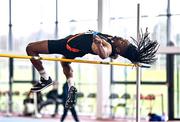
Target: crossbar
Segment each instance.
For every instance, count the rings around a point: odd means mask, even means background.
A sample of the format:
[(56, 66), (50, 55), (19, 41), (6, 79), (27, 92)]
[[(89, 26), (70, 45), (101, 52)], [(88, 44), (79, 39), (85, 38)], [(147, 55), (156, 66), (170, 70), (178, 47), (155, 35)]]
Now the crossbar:
[(140, 64), (137, 65), (128, 63), (111, 62), (101, 61), (84, 60), (76, 59), (70, 59), (53, 57), (49, 57), (33, 56), (22, 55), (8, 54), (0, 54), (0, 57), (12, 58), (23, 59), (39, 60), (55, 61), (68, 62), (84, 63), (93, 64), (101, 64), (110, 65), (125, 66), (132, 66), (146, 68), (150, 68), (150, 65)]

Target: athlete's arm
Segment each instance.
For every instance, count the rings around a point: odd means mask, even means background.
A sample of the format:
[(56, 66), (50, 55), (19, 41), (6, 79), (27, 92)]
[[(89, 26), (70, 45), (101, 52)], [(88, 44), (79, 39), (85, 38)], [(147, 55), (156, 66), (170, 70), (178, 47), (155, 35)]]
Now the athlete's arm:
[(110, 44), (103, 39), (98, 36), (95, 36), (93, 40), (92, 49), (94, 52), (95, 53), (98, 55), (99, 55), (100, 58), (104, 59), (108, 57), (109, 57), (112, 52), (112, 48)]

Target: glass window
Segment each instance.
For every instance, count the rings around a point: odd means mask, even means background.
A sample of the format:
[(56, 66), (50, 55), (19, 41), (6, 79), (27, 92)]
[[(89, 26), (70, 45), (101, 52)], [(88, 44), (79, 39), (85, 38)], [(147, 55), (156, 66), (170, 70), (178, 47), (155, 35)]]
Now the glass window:
[(139, 0), (141, 1), (137, 0), (125, 0), (127, 1), (121, 0), (110, 0), (110, 17), (114, 18), (118, 18), (120, 17), (125, 18), (129, 18), (136, 17), (137, 15), (137, 3), (140, 3), (140, 14), (142, 15), (153, 16), (157, 16), (161, 14), (166, 14), (167, 2), (167, 0)]
[[(6, 0), (0, 0), (0, 19), (1, 17), (0, 26), (0, 52), (3, 53), (8, 49), (8, 37), (9, 25), (8, 27), (9, 23), (9, 2)], [(2, 58), (1, 56), (0, 61), (0, 79), (1, 83), (6, 82), (7, 82), (9, 78), (8, 75), (9, 77), (8, 59), (6, 58)], [(1, 88), (5, 88), (3, 87), (1, 86)]]
[(72, 20), (81, 21), (93, 20), (97, 19), (97, 9), (98, 3), (97, 5), (98, 1), (96, 0), (74, 0), (76, 1), (70, 0), (61, 0), (58, 5), (59, 11), (59, 17), (62, 23), (62, 21), (68, 21)]
[[(140, 29), (144, 32), (147, 27), (149, 32), (150, 32), (150, 36), (152, 40), (156, 40), (162, 45), (166, 45), (167, 40), (166, 37), (166, 17), (144, 17), (140, 18)], [(136, 39), (137, 35), (137, 19), (135, 18), (131, 18), (133, 19), (119, 19), (111, 20), (110, 23), (110, 31), (112, 34), (121, 36), (128, 39), (132, 42), (132, 39), (129, 38), (132, 37)]]
[(16, 59), (14, 59), (14, 80), (17, 81), (24, 81), (22, 80), (31, 81), (32, 79), (32, 66), (29, 60), (24, 60), (20, 59), (22, 60)]
[[(166, 68), (165, 55), (159, 55), (158, 58), (157, 62), (153, 65), (152, 64), (151, 68), (141, 68), (141, 80), (145, 82), (166, 82)], [(132, 81), (130, 82), (135, 81), (136, 81), (136, 68), (130, 67), (126, 67), (120, 66), (122, 67), (117, 66), (113, 66), (113, 81), (125, 82), (128, 81), (126, 82)], [(153, 75), (155, 77), (150, 77)], [(122, 62), (123, 64), (123, 61), (119, 61)]]
[(180, 91), (179, 93), (180, 89), (180, 55), (176, 55), (175, 58), (174, 73), (174, 80), (175, 78), (174, 82), (175, 80), (174, 85), (175, 83), (174, 88), (174, 107), (175, 113), (174, 111), (175, 117), (176, 118), (180, 118)]
[(179, 0), (170, 0), (170, 6), (171, 12), (173, 15), (173, 16), (177, 14), (180, 14), (180, 10), (179, 6), (180, 2)]
[(176, 16), (172, 16), (171, 19), (171, 42), (172, 40), (175, 44), (175, 46), (179, 46), (180, 48), (180, 27), (179, 29), (180, 25), (180, 22), (179, 24), (180, 19), (180, 15)]
[(0, 81), (3, 81), (1, 82), (0, 83), (4, 82), (8, 82), (9, 80), (9, 69), (8, 65), (9, 67), (9, 62), (8, 58), (4, 59), (6, 58), (1, 58), (0, 61), (0, 68), (1, 66), (0, 71)]
[[(147, 17), (149, 18), (142, 18), (141, 23), (142, 31), (145, 31), (145, 28), (148, 27), (148, 31), (150, 32), (150, 37), (152, 40), (156, 40), (162, 45), (166, 45), (166, 32), (165, 17), (155, 17), (151, 18)], [(110, 32), (114, 35), (118, 35), (124, 38), (130, 39), (128, 40), (133, 43), (131, 38), (129, 37), (132, 37), (136, 39), (136, 32), (137, 34), (136, 25), (136, 19), (120, 19), (118, 20), (112, 20), (110, 23)], [(165, 67), (165, 56), (161, 55), (158, 55), (157, 57), (158, 59), (156, 64), (153, 64), (152, 68), (150, 69), (143, 69), (142, 76), (142, 80), (145, 81), (164, 81), (166, 80)], [(136, 70), (133, 69), (129, 67), (120, 67), (113, 66), (113, 80), (118, 81), (135, 81), (136, 79)], [(163, 77), (151, 77), (151, 79), (149, 79), (148, 75), (157, 74), (157, 72), (162, 74)], [(126, 62), (131, 63), (131, 62), (121, 57), (116, 61), (122, 62)], [(126, 73), (127, 71), (128, 73), (128, 74)]]
[[(131, 42), (133, 43), (132, 39), (130, 38), (132, 37), (136, 39), (137, 37), (137, 2), (141, 3), (140, 4), (140, 15), (144, 15), (140, 18), (140, 28), (144, 33), (146, 28), (147, 28), (150, 33), (150, 37), (152, 40), (156, 40), (160, 43), (161, 47), (163, 45), (165, 46), (167, 42), (166, 35), (166, 21), (167, 17), (165, 16), (158, 16), (161, 14), (165, 14), (166, 12), (167, 2), (165, 1), (160, 1), (162, 6), (157, 5), (159, 4), (153, 4), (157, 2), (156, 1), (152, 2), (152, 1), (124, 1), (120, 3), (120, 1), (118, 0), (114, 0), (110, 1), (110, 15), (111, 17), (109, 30), (111, 34), (115, 35), (120, 36), (127, 39)], [(142, 81), (148, 81), (152, 82), (161, 81), (165, 82), (166, 80), (166, 72), (165, 65), (166, 67), (165, 56), (163, 55), (157, 55), (158, 60), (157, 61), (155, 65), (154, 63), (150, 69), (142, 69)], [(113, 66), (113, 80), (116, 81), (136, 81), (136, 70), (130, 67), (120, 67)], [(119, 58), (118, 61), (121, 62), (125, 62), (132, 63), (126, 59), (122, 58)], [(153, 77), (149, 78), (152, 74), (156, 75), (158, 73), (162, 74), (162, 77)], [(119, 8), (118, 5), (122, 5)], [(133, 4), (129, 5), (130, 2)]]
[[(98, 10), (97, 12), (98, 6), (98, 1), (96, 0), (78, 0), (74, 1), (70, 0), (60, 0), (58, 4), (58, 16), (59, 20), (57, 21), (61, 22), (59, 24), (59, 38), (62, 38), (70, 34), (81, 33), (81, 32), (85, 32), (89, 30), (97, 30), (97, 18)], [(80, 5), (82, 6), (80, 7), (76, 7)]]
[(147, 27), (150, 34), (150, 38), (153, 40), (157, 40), (160, 45), (162, 46), (166, 46), (167, 42), (167, 40), (166, 36), (167, 38), (166, 34), (167, 36), (166, 32), (167, 30), (166, 25), (166, 21), (167, 17), (163, 17), (165, 16), (161, 17), (149, 17), (145, 18), (147, 17), (141, 19), (140, 22), (140, 26), (143, 32), (144, 32)]
[[(141, 117), (147, 117), (148, 113), (152, 110), (155, 113), (161, 115), (165, 113), (167, 116), (167, 100), (168, 102), (167, 93), (167, 86), (165, 85), (141, 85), (140, 88), (141, 100), (140, 98), (141, 113), (140, 111)], [(113, 111), (116, 116), (126, 116), (124, 115), (131, 117), (136, 116), (136, 109), (135, 111), (136, 105), (136, 85), (126, 85), (114, 84), (112, 85), (111, 86), (111, 93), (115, 93), (119, 96), (118, 100), (116, 99), (111, 99), (111, 104), (116, 103), (115, 105), (120, 104), (125, 104), (126, 106), (122, 108), (121, 107), (117, 107), (116, 111)], [(146, 99), (148, 95), (153, 95), (155, 99), (152, 100), (144, 99), (146, 96)], [(123, 95), (125, 96), (127, 97), (123, 97)], [(128, 99), (123, 99), (126, 98)], [(160, 89), (162, 90), (159, 90)]]
[(1, 17), (0, 26), (0, 41), (1, 45), (0, 46), (0, 50), (7, 50), (8, 35), (8, 33), (9, 25), (8, 27), (9, 22), (8, 24), (9, 20), (9, 5), (7, 0), (1, 0), (0, 3), (0, 19)]
[(152, 68), (142, 68), (142, 76), (141, 74), (142, 81), (155, 82), (155, 83), (158, 82), (166, 82), (166, 59), (165, 61), (166, 57), (165, 55), (158, 55), (157, 57), (158, 59), (155, 64), (150, 67)]
[(132, 0), (134, 1), (130, 0), (125, 0), (127, 1), (121, 0), (110, 0), (110, 17), (114, 18), (123, 17), (121, 18), (132, 17), (136, 17), (137, 4), (137, 0)]
[(62, 38), (67, 36), (71, 34), (80, 33), (85, 32), (89, 30), (97, 30), (97, 21), (95, 20), (90, 21), (90, 20), (88, 21), (83, 21), (67, 22), (62, 22), (59, 26), (60, 30), (59, 28), (60, 31), (62, 27), (63, 29), (63, 30), (59, 32), (59, 38)]
[[(140, 23), (140, 30), (141, 28), (142, 32), (145, 32), (145, 29), (148, 28), (148, 30), (150, 33), (150, 38), (153, 40), (157, 40), (160, 44), (165, 46), (167, 41), (166, 36), (166, 17), (148, 17), (146, 18), (141, 18)], [(131, 38), (129, 37), (137, 38), (137, 19), (133, 18), (135, 19), (121, 19), (111, 20), (110, 23), (110, 31), (113, 35), (117, 35), (122, 37), (125, 38), (129, 39), (130, 42), (133, 42)]]
[[(59, 25), (58, 23), (59, 30), (60, 30), (58, 34), (60, 36), (57, 38), (62, 38), (67, 36), (71, 34), (79, 33), (88, 31), (89, 30), (97, 30), (97, 26), (98, 4), (98, 0), (78, 0), (74, 1), (70, 0), (60, 0), (58, 4), (58, 17)], [(96, 65), (72, 63), (71, 65), (72, 65), (74, 76), (73, 80), (74, 80), (79, 92), (83, 92), (84, 96), (80, 101), (77, 106), (79, 112), (88, 113), (86, 112), (95, 114), (96, 109), (95, 107), (96, 103), (96, 99), (93, 98), (92, 102), (88, 97), (88, 100), (86, 99), (90, 93), (96, 93), (96, 82), (97, 84), (96, 78), (97, 80), (96, 71)], [(66, 80), (63, 74), (62, 69), (61, 67), (59, 71), (59, 76), (60, 82), (62, 82)], [(86, 59), (93, 60), (93, 56), (91, 56), (87, 55), (80, 59)], [(84, 102), (88, 102), (86, 103), (91, 106), (89, 110), (89, 108), (84, 108), (83, 105)], [(91, 76), (88, 75), (91, 74)]]
[[(113, 66), (113, 71), (112, 69), (113, 73), (113, 81), (114, 81), (118, 82), (117, 81), (121, 82), (132, 81), (136, 81), (136, 68), (134, 67), (135, 68), (131, 67), (117, 66)], [(121, 61), (122, 63), (124, 62), (122, 61)]]
[(140, 13), (141, 15), (154, 16), (165, 15), (167, 11), (167, 1), (169, 0), (157, 0), (159, 1), (155, 0), (141, 0), (139, 1), (140, 5)]
[(116, 35), (121, 37), (126, 38), (130, 40), (132, 43), (132, 39), (129, 38), (131, 37), (136, 38), (136, 31), (137, 33), (136, 25), (137, 21), (136, 23), (136, 18), (132, 18), (134, 19), (118, 19), (110, 20), (110, 24), (109, 31), (112, 35)]
[[(55, 23), (56, 13), (55, 8), (56, 6), (55, 1), (49, 0), (30, 0), (26, 1), (20, 0), (15, 1), (17, 2), (12, 2), (12, 13), (13, 33), (13, 48), (16, 52), (20, 52), (25, 55), (26, 55), (26, 46), (27, 46), (29, 42), (39, 41), (45, 39), (54, 39), (55, 37)], [(26, 59), (27, 64), (25, 67), (25, 61), (23, 62), (19, 60), (15, 60), (14, 64), (15, 64), (14, 74), (15, 80), (32, 80), (32, 68), (31, 64), (28, 59), (27, 61)], [(46, 69), (49, 69), (49, 74), (52, 74), (52, 78), (54, 79), (55, 73), (54, 67), (54, 62), (47, 62), (43, 61), (43, 65), (44, 64)], [(20, 75), (23, 71), (23, 69), (27, 69), (25, 71), (27, 76), (25, 77), (20, 76)]]
[(32, 0), (28, 1), (18, 0), (16, 2), (12, 2), (12, 19), (13, 27), (14, 45), (14, 50), (19, 51), (25, 52), (25, 47), (27, 46), (28, 42), (37, 41), (39, 40), (52, 38), (54, 37), (55, 25), (55, 2), (54, 2), (50, 0)]
[(34, 96), (29, 94), (30, 91), (29, 91), (32, 86), (32, 84), (30, 83), (14, 83), (13, 86), (13, 95), (12, 93), (13, 97), (13, 105), (12, 103), (13, 107), (13, 111), (17, 113), (18, 114), (22, 114), (25, 108), (25, 105), (23, 104), (25, 99), (29, 98), (27, 97), (32, 98), (34, 98), (32, 97)]

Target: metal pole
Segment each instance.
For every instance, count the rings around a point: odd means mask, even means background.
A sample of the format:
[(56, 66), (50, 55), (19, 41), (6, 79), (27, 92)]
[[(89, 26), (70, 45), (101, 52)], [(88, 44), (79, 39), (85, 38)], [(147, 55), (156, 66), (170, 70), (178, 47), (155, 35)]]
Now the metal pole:
[[(9, 115), (13, 110), (12, 109), (12, 102), (13, 104), (12, 95), (12, 90), (13, 76), (13, 58), (10, 58), (9, 61), (9, 93), (8, 91), (9, 95), (8, 93), (9, 98), (8, 103), (8, 107), (9, 109), (7, 114)], [(11, 45), (13, 45), (12, 42), (12, 29), (11, 14), (11, 0), (9, 0), (9, 37), (8, 42), (9, 40), (8, 47), (8, 51), (12, 51), (13, 46)]]
[(180, 109), (179, 102), (180, 102), (179, 97), (179, 71), (180, 65), (179, 66), (178, 64), (179, 64), (180, 64), (180, 63), (179, 63), (177, 63), (177, 114), (178, 117), (180, 112), (179, 109)]
[[(56, 14), (55, 27), (55, 39), (58, 39), (58, 0), (56, 0)], [(55, 62), (55, 80), (58, 81), (58, 62)]]
[(170, 35), (171, 37), (171, 17), (170, 4), (170, 0), (166, 1), (168, 2), (167, 5), (167, 26), (166, 24), (167, 28), (166, 34), (167, 40), (167, 45), (171, 40), (169, 39), (171, 39)]
[[(166, 65), (166, 77), (168, 85), (167, 84), (168, 88), (168, 119), (170, 120), (174, 120), (175, 104), (174, 106), (175, 98), (174, 94), (175, 90), (174, 92), (175, 87), (175, 83), (174, 80), (175, 80), (174, 75), (174, 63), (175, 59), (174, 58), (175, 54), (167, 54), (166, 57), (166, 62), (167, 60)], [(174, 46), (174, 43), (171, 41), (169, 41), (167, 45), (170, 46)]]
[(34, 117), (36, 118), (40, 118), (41, 117), (38, 111), (38, 107), (37, 98), (38, 100), (37, 95), (38, 93), (37, 92), (33, 92), (34, 104)]
[[(137, 67), (136, 72), (136, 81), (137, 79), (136, 86), (136, 122), (140, 122), (140, 87), (141, 81), (140, 77), (141, 71), (140, 67)], [(137, 41), (139, 41), (140, 34), (139, 32), (139, 28), (140, 24), (139, 26), (140, 22), (140, 5), (138, 2), (137, 7)]]
[[(113, 79), (113, 66), (111, 64), (110, 69), (110, 87), (109, 85), (110, 95), (112, 92), (112, 87), (113, 83), (112, 85)], [(110, 100), (110, 107), (109, 105), (110, 109), (110, 116), (114, 118), (115, 117), (113, 113), (113, 110), (111, 106), (112, 106), (112, 100)], [(109, 60), (112, 61), (112, 59)]]

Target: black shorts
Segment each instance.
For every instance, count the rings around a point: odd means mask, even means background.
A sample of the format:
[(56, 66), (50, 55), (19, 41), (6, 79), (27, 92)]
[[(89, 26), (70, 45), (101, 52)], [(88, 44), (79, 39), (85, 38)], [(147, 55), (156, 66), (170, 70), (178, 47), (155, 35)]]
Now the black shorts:
[(72, 59), (76, 58), (77, 57), (81, 57), (85, 55), (85, 53), (79, 52), (78, 53), (72, 52), (66, 49), (66, 45), (67, 41), (66, 39), (61, 39), (59, 40), (48, 40), (48, 48), (49, 54), (60, 54), (67, 58)]
[(66, 50), (65, 46), (66, 48), (66, 40), (62, 40), (64, 39), (60, 40), (48, 40), (48, 49), (50, 54), (63, 54)]

